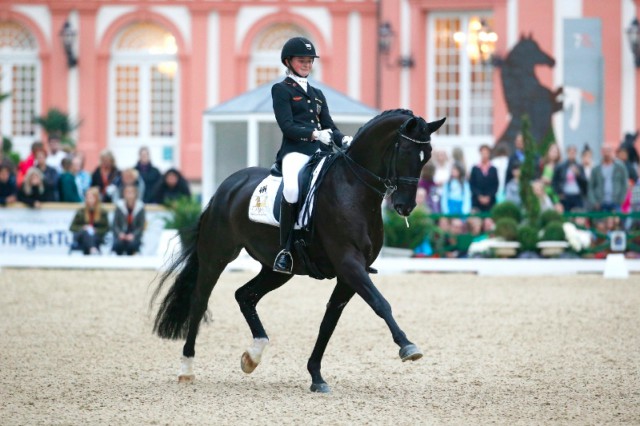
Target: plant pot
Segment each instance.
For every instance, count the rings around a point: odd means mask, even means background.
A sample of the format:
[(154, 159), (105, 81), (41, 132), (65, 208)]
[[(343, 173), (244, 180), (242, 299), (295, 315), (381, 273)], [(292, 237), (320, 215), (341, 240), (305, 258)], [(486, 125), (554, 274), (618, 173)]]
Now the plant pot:
[(515, 257), (517, 253), (520, 246), (520, 242), (508, 241), (495, 241), (491, 243), (490, 247), (493, 253), (496, 257), (507, 258), (511, 257)]
[(553, 257), (558, 256), (564, 252), (569, 246), (568, 242), (564, 241), (542, 241), (536, 244), (541, 253), (543, 257)]
[(383, 246), (380, 253), (380, 256), (386, 257), (405, 258), (409, 258), (413, 256), (414, 252), (413, 250), (404, 248), (392, 247)]

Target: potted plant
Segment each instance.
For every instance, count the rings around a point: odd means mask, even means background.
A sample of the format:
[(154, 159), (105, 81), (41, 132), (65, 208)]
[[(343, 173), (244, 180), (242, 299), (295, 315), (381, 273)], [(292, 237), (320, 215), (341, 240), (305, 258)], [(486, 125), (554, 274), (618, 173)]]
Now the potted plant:
[(495, 256), (500, 257), (512, 257), (516, 255), (520, 244), (517, 240), (518, 234), (518, 223), (514, 218), (505, 216), (496, 221), (495, 226), (494, 235), (500, 239), (492, 242), (491, 247)]
[(531, 225), (525, 224), (518, 229), (518, 235), (517, 239), (520, 244), (521, 253), (520, 257), (538, 257), (537, 252), (537, 244), (539, 240), (538, 235), (538, 229)]
[(413, 250), (424, 241), (433, 227), (433, 223), (429, 217), (427, 212), (424, 208), (418, 207), (411, 214), (407, 219), (390, 210), (386, 212), (383, 223), (384, 229), (384, 244), (383, 251), (384, 255), (409, 257), (413, 254)]
[(47, 115), (34, 117), (33, 122), (41, 126), (48, 135), (57, 135), (60, 139), (61, 143), (72, 148), (75, 146), (75, 141), (71, 138), (70, 134), (80, 126), (81, 122), (73, 122), (68, 114), (56, 108), (52, 108), (48, 110)]
[(563, 228), (563, 223), (560, 221), (552, 221), (547, 223), (542, 232), (541, 240), (536, 246), (541, 250), (541, 254), (546, 257), (558, 256), (563, 253), (568, 246)]
[(193, 197), (181, 197), (166, 205), (170, 211), (170, 217), (165, 220), (165, 228), (177, 230), (182, 246), (187, 247), (194, 241), (196, 234), (196, 227), (198, 223), (201, 212), (201, 206), (199, 201)]

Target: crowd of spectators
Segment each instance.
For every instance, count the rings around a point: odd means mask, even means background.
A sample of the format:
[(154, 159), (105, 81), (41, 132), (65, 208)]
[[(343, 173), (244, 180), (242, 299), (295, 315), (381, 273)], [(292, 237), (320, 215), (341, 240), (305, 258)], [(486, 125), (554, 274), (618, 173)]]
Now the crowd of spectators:
[[(521, 207), (520, 186), (521, 169), (525, 159), (523, 138), (520, 134), (515, 141), (513, 152), (508, 156), (506, 149), (498, 145), (493, 151), (487, 144), (480, 147), (480, 161), (473, 165), (466, 165), (460, 150), (454, 150), (451, 160), (446, 152), (441, 150), (434, 151), (433, 160), (426, 165), (421, 174), (417, 196), (417, 204), (424, 206), (430, 213), (448, 215), (463, 215), (459, 217), (441, 217), (438, 221), (438, 227), (448, 239), (456, 239), (459, 234), (475, 240), (484, 238), (491, 232), (494, 225), (491, 220), (463, 216), (469, 214), (489, 212), (495, 204), (507, 200)], [(602, 145), (600, 162), (593, 164), (593, 152), (586, 145), (580, 154), (574, 145), (567, 146), (564, 154), (556, 143), (549, 146), (546, 153), (535, 159), (535, 178), (529, 182), (542, 211), (551, 209), (561, 213), (570, 212), (574, 213), (599, 212), (632, 213), (640, 211), (640, 194), (639, 165), (629, 158), (638, 158), (635, 152), (630, 154), (628, 150), (634, 147)], [(604, 219), (591, 223), (585, 218), (575, 219), (583, 225), (605, 233), (628, 226), (632, 221)], [(460, 247), (459, 241), (444, 241), (445, 245)]]
[[(113, 250), (118, 254), (132, 254), (139, 251), (145, 220), (145, 204), (168, 204), (181, 197), (190, 197), (191, 193), (188, 182), (177, 169), (171, 168), (163, 174), (152, 164), (149, 148), (141, 147), (136, 165), (120, 170), (117, 165), (115, 158), (109, 150), (101, 152), (98, 165), (92, 173), (84, 169), (84, 158), (81, 153), (63, 149), (60, 139), (50, 135), (46, 145), (39, 141), (33, 142), (29, 155), (16, 166), (0, 155), (0, 207), (20, 202), (31, 208), (40, 208), (44, 202), (85, 203), (77, 212), (71, 225), (74, 236), (73, 247), (87, 254), (97, 253), (110, 229), (113, 234)], [(113, 203), (115, 210), (113, 225), (109, 224), (102, 203)]]

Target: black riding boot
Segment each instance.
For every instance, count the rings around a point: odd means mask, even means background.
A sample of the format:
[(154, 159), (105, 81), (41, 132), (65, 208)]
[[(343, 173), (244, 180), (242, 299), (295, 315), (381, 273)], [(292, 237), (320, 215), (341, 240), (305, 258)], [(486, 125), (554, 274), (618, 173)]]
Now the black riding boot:
[(287, 203), (284, 198), (281, 200), (280, 213), (280, 240), (281, 250), (276, 257), (273, 267), (274, 271), (282, 273), (290, 274), (292, 273), (293, 261), (291, 253), (291, 248), (292, 232), (296, 219), (297, 207), (297, 203)]

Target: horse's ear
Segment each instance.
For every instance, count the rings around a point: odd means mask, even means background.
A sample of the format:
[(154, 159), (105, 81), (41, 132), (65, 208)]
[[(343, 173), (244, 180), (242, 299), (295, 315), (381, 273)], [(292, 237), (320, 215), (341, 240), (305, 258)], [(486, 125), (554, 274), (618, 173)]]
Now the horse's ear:
[(444, 123), (446, 121), (446, 117), (443, 117), (443, 118), (437, 121), (431, 122), (428, 123), (428, 127), (429, 133), (433, 133), (437, 131)]

